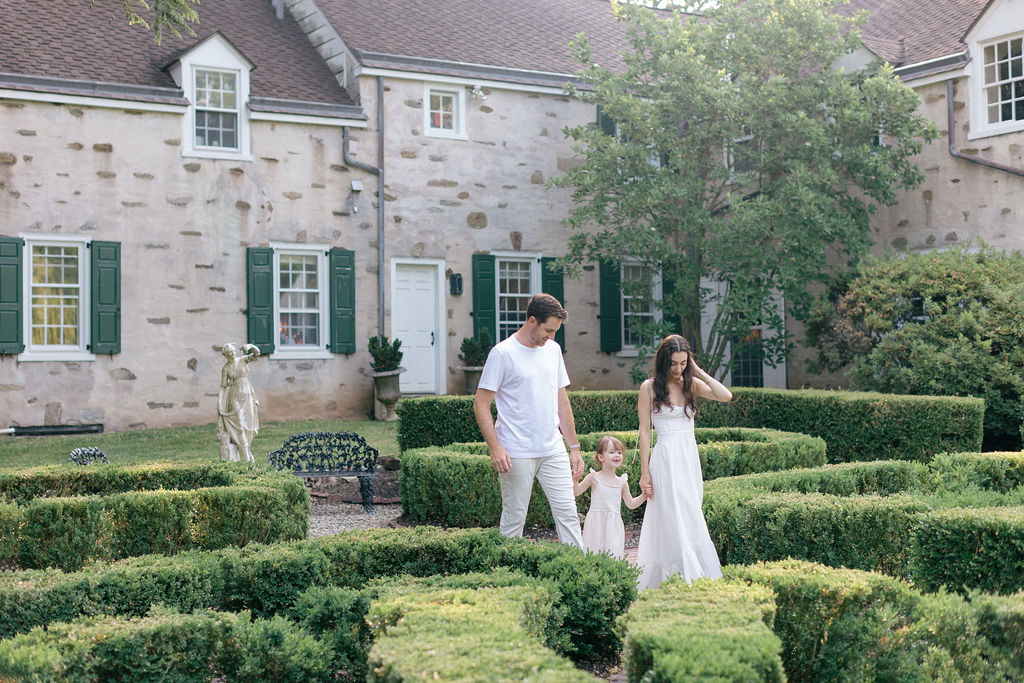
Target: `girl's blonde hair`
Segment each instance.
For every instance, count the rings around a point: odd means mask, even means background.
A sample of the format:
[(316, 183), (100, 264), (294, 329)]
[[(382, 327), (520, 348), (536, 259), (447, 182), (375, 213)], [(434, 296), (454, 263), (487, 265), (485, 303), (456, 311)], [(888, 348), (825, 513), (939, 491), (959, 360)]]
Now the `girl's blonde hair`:
[(625, 446), (620, 440), (613, 436), (607, 435), (600, 438), (596, 447), (596, 454), (599, 455), (609, 449), (609, 446), (614, 447), (623, 452), (625, 452)]

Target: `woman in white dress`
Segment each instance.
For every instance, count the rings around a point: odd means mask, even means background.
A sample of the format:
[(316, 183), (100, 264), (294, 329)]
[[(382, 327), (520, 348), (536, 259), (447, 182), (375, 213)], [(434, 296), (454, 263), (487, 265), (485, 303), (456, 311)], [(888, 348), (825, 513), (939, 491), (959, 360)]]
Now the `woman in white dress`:
[[(680, 574), (688, 581), (701, 577), (721, 578), (720, 563), (702, 512), (703, 477), (695, 440), (693, 419), (697, 412), (697, 397), (726, 402), (732, 399), (732, 392), (697, 365), (686, 339), (678, 335), (670, 335), (661, 342), (655, 357), (653, 377), (644, 381), (639, 392), (638, 405), (641, 470), (640, 489), (648, 498), (640, 536), (637, 561), (642, 571), (638, 584), (639, 591), (657, 587), (667, 577)], [(652, 422), (658, 437), (654, 452), (650, 452)]]

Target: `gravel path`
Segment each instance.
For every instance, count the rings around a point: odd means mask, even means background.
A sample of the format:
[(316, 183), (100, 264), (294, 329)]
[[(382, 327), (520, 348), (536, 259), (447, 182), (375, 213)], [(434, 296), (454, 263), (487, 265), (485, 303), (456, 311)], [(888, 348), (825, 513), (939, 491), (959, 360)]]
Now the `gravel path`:
[(348, 530), (389, 527), (402, 513), (401, 505), (375, 505), (375, 514), (367, 514), (361, 504), (349, 504), (343, 503), (333, 504), (313, 500), (311, 504), (309, 537), (312, 538), (331, 535)]

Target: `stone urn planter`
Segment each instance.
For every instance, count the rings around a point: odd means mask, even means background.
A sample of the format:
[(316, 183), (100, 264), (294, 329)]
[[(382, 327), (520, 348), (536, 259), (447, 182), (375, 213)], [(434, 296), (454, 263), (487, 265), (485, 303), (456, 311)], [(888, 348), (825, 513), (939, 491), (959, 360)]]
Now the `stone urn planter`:
[(456, 368), (464, 372), (466, 393), (473, 396), (476, 392), (481, 374), (483, 370), (483, 365), (479, 366), (459, 366)]
[(386, 412), (382, 420), (391, 421), (398, 419), (394, 407), (401, 395), (399, 375), (407, 369), (400, 367), (394, 370), (370, 373), (374, 380), (376, 400), (382, 404)]

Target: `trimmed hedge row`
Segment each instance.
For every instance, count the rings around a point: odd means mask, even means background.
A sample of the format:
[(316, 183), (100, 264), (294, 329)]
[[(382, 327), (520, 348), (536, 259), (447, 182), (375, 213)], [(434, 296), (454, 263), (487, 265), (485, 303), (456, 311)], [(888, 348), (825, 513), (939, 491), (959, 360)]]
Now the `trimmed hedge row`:
[(2, 473), (0, 487), (11, 502), (0, 502), (0, 561), (24, 568), (58, 567), (71, 572), (92, 561), (111, 561), (149, 553), (173, 554), (190, 549), (203, 549), (304, 538), (308, 533), (309, 494), (302, 481), (288, 473), (226, 463), (217, 465), (98, 466), (83, 474), (83, 468), (46, 468)]
[(331, 680), (329, 649), (295, 624), (282, 617), (251, 620), (248, 613), (199, 612), (191, 614), (180, 614), (164, 609), (154, 609), (151, 615), (142, 618), (90, 617), (70, 623), (58, 623), (0, 642), (0, 680), (45, 681), (68, 683), (108, 681), (205, 683), (216, 677), (226, 677), (230, 680), (293, 683)]
[[(709, 401), (702, 402), (698, 426), (769, 428), (821, 437), (828, 443), (829, 462), (887, 459), (926, 461), (937, 452), (980, 451), (985, 403), (978, 398), (913, 396), (817, 390), (789, 390), (738, 388), (733, 389), (734, 400), (726, 404)], [(459, 396), (405, 398), (398, 403), (399, 427), (398, 440), (401, 450), (482, 440), (472, 409), (473, 397)], [(637, 428), (637, 391), (569, 391), (578, 433), (630, 430)]]
[(771, 630), (776, 609), (774, 593), (766, 587), (726, 581), (698, 581), (689, 585), (681, 580), (670, 580), (657, 589), (644, 591), (618, 623), (624, 642), (622, 658), (630, 683), (705, 680), (730, 681), (786, 681), (781, 658), (782, 641)]
[[(925, 594), (894, 578), (875, 573), (827, 567), (794, 559), (775, 563), (723, 566), (724, 580), (695, 582), (689, 586), (677, 578), (653, 591), (645, 591), (620, 621), (625, 643), (623, 655), (629, 682), (690, 680), (692, 670), (709, 680), (782, 680), (799, 681), (844, 680), (1019, 680), (1024, 673), (1020, 650), (1024, 641), (1024, 592), (1005, 597), (974, 594), (969, 601), (951, 594)], [(723, 625), (722, 611), (730, 615)], [(762, 590), (772, 597), (766, 601)]]
[[(486, 444), (482, 443), (450, 444), (444, 448), (425, 448), (408, 451), (403, 455), (401, 476), (399, 482), (403, 511), (421, 522), (439, 521), (446, 525), (459, 527), (496, 526), (500, 517), (501, 503), (497, 476), (490, 463)], [(705, 479), (752, 472), (822, 465), (825, 461), (825, 444), (821, 439), (773, 430), (697, 428), (695, 432)], [(586, 467), (598, 467), (594, 452), (599, 437), (610, 433), (623, 441), (627, 448), (636, 448), (637, 431), (584, 434), (579, 435)], [(539, 484), (535, 483), (527, 517), (527, 524), (551, 527), (553, 523), (547, 501)], [(636, 491), (640, 473), (638, 454), (634, 451), (625, 454), (624, 464), (632, 489)], [(644, 508), (632, 510), (622, 506), (623, 520), (640, 520)], [(579, 509), (588, 510), (590, 493), (586, 492), (578, 500)]]
[(956, 590), (975, 589), (1003, 594), (1024, 588), (1024, 457), (1017, 453), (939, 455), (930, 465), (897, 461), (842, 464), (804, 470), (756, 474), (716, 480), (705, 485), (704, 508), (708, 526), (723, 564), (745, 564), (793, 557), (839, 566), (878, 571), (911, 579), (924, 589), (934, 590), (944, 585)]
[(554, 643), (561, 653), (580, 658), (614, 653), (619, 645), (613, 630), (614, 621), (635, 598), (637, 570), (620, 561), (552, 543), (533, 543), (520, 539), (505, 539), (494, 530), (446, 531), (424, 527), (400, 530), (371, 530), (306, 541), (201, 552), (189, 551), (173, 557), (150, 555), (106, 565), (93, 565), (69, 575), (53, 569), (0, 573), (0, 637), (7, 638), (35, 627), (91, 615), (142, 616), (158, 602), (186, 613), (200, 608), (230, 611), (248, 610), (262, 618), (290, 612), (299, 594), (311, 586), (364, 587), (369, 579), (404, 575), (425, 576), (462, 573), (505, 567), (541, 579), (557, 589), (558, 631), (567, 634), (565, 642)]
[(555, 609), (553, 591), (535, 581), (527, 583), (520, 580), (514, 585), (493, 586), (486, 588), (445, 586), (443, 582), (427, 581), (416, 584), (395, 583), (383, 588), (380, 595), (372, 604), (366, 618), (372, 626), (374, 640), (367, 663), (369, 682), (457, 680), (468, 681), (530, 681), (555, 683), (593, 681), (592, 676), (574, 667), (570, 662), (542, 644), (551, 612)]

